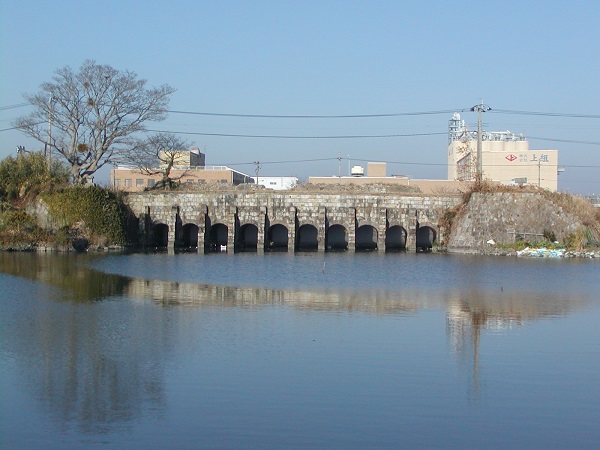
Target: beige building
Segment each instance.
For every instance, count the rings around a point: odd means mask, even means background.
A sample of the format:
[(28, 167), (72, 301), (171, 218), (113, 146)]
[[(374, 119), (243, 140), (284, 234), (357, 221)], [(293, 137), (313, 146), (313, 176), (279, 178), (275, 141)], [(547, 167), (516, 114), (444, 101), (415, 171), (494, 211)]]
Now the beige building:
[(164, 166), (166, 161), (173, 161), (173, 165), (177, 167), (187, 168), (196, 167), (205, 167), (205, 154), (201, 152), (197, 147), (193, 147), (189, 150), (173, 152), (166, 152), (160, 151), (159, 156), (160, 165)]
[[(175, 157), (176, 163), (170, 172), (170, 178), (180, 183), (191, 186), (209, 183), (218, 183), (238, 185), (244, 183), (253, 183), (254, 179), (247, 175), (226, 166), (205, 166), (205, 155), (195, 148), (185, 151), (179, 151)], [(117, 166), (111, 170), (110, 179), (110, 185), (117, 189), (133, 192), (151, 188), (163, 178), (160, 168), (147, 172), (136, 168), (125, 166)], [(158, 158), (162, 161), (170, 158)], [(166, 165), (160, 162), (161, 168)]]
[[(503, 132), (482, 132), (482, 174), (484, 179), (508, 185), (534, 185), (554, 191), (558, 190), (558, 150), (530, 150), (528, 140), (522, 135), (516, 135), (507, 130)], [(469, 131), (458, 113), (454, 113), (449, 123), (448, 162), (448, 180), (474, 181), (477, 169), (477, 131)]]

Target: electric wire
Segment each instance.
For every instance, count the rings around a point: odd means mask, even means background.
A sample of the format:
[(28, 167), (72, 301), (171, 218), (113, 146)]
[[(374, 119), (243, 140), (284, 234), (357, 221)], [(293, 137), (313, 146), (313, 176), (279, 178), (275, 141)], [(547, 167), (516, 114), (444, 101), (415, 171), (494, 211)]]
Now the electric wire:
[(448, 132), (420, 133), (396, 134), (380, 135), (330, 135), (312, 136), (290, 135), (257, 135), (241, 134), (219, 133), (195, 132), (172, 131), (164, 130), (147, 129), (147, 131), (153, 132), (178, 134), (207, 136), (226, 137), (258, 138), (281, 139), (333, 139), (376, 138), (410, 137), (440, 135), (446, 135)]
[(448, 110), (427, 111), (413, 112), (385, 113), (373, 114), (359, 114), (337, 115), (284, 115), (262, 114), (221, 113), (209, 112), (201, 112), (174, 110), (167, 110), (168, 113), (178, 114), (226, 117), (257, 118), (293, 119), (337, 119), (360, 118), (371, 118), (388, 117), (411, 116), (449, 114), (458, 110), (456, 109), (450, 109)]
[(24, 103), (15, 104), (11, 105), (3, 106), (0, 107), (0, 111), (1, 111), (18, 108), (26, 106), (28, 106), (30, 105), (29, 101)]
[(546, 112), (528, 111), (512, 110), (496, 109), (494, 108), (487, 112), (502, 114), (526, 115), (533, 116), (559, 117), (568, 118), (577, 118), (596, 119), (600, 119), (600, 115), (598, 114), (567, 113)]

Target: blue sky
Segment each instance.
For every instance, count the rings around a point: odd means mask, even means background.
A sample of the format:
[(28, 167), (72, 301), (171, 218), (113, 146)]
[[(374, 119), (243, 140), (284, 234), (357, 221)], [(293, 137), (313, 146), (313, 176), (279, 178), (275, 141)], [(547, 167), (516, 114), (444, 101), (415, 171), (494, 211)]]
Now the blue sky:
[[(86, 58), (124, 70), (132, 70), (153, 85), (166, 83), (177, 89), (169, 108), (174, 111), (274, 115), (352, 115), (424, 112), (468, 109), (482, 100), (494, 109), (484, 117), (485, 128), (491, 131), (509, 130), (528, 135), (531, 149), (559, 149), (559, 165), (566, 168), (559, 178), (559, 190), (586, 194), (600, 192), (600, 119), (503, 114), (494, 110), (509, 110), (600, 115), (600, 1), (569, 2), (549, 1), (433, 1), (429, 2), (371, 1), (67, 1), (54, 2), (0, 0), (0, 108), (0, 129), (5, 130), (17, 116), (27, 114), (27, 107), (4, 109), (25, 102), (21, 94), (37, 92), (41, 83), (50, 80), (55, 70), (68, 65), (77, 69)], [(414, 178), (446, 178), (447, 137), (445, 133), (450, 114), (342, 119), (296, 119), (224, 117), (171, 113), (164, 122), (149, 124), (150, 129), (191, 133), (299, 136), (430, 134), (410, 137), (288, 139), (183, 135), (206, 152), (208, 165), (228, 165), (254, 176), (254, 161), (261, 161), (261, 175), (338, 175), (338, 155), (363, 165), (368, 161), (388, 161), (388, 173), (409, 175)], [(0, 158), (14, 153), (17, 144), (36, 149), (41, 145), (15, 130), (0, 131)], [(475, 128), (476, 114), (465, 111), (466, 123)], [(330, 158), (325, 161), (286, 162)], [(594, 145), (561, 141), (588, 141)]]

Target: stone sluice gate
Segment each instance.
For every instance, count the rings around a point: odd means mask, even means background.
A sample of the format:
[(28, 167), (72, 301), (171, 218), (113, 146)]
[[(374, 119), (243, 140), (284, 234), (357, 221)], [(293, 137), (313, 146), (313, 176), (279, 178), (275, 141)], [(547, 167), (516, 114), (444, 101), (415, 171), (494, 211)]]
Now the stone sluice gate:
[(148, 247), (203, 248), (205, 252), (290, 251), (401, 251), (430, 250), (443, 232), (438, 226), (439, 218), (443, 211), (458, 204), (461, 200), (459, 196), (428, 196), (389, 194), (314, 194), (261, 192), (167, 193), (130, 193), (126, 199), (138, 220), (143, 244)]

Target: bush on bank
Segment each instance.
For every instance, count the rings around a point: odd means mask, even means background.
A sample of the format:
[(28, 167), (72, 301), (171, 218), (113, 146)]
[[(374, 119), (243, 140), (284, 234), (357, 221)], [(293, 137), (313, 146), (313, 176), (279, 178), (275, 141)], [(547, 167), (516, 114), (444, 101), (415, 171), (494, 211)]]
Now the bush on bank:
[(124, 245), (130, 242), (130, 233), (128, 233), (133, 217), (123, 202), (122, 197), (104, 188), (96, 186), (74, 186), (41, 194), (40, 198), (48, 209), (49, 216), (54, 224), (55, 234), (59, 239), (62, 233), (63, 240), (82, 238), (88, 239), (96, 245)]
[(120, 195), (106, 189), (95, 186), (72, 186), (68, 185), (69, 171), (61, 164), (55, 161), (50, 165), (41, 153), (34, 152), (6, 158), (0, 162), (0, 247), (16, 249), (31, 249), (37, 246), (56, 246), (81, 250), (91, 245), (125, 245), (134, 239), (133, 229), (135, 220)]

